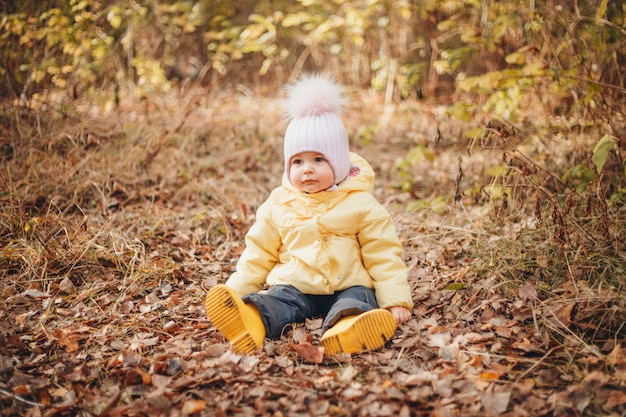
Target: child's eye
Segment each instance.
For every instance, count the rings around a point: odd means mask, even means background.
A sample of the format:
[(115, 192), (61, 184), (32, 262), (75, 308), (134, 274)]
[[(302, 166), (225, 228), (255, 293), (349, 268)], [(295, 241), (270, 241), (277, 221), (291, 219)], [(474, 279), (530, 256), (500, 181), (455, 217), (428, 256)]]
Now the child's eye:
[(323, 157), (317, 157), (315, 158), (316, 162), (325, 162), (325, 158)]
[(295, 159), (293, 160), (292, 161), (292, 165), (298, 165), (302, 163), (302, 160), (300, 159)]

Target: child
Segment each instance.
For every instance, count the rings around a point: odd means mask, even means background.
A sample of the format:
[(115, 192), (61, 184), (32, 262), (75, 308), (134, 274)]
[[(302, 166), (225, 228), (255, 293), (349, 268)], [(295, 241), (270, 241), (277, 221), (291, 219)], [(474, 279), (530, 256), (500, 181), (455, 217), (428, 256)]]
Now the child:
[(327, 76), (305, 76), (288, 90), (287, 111), (291, 119), (284, 137), (285, 170), (281, 184), (258, 209), (255, 223), (246, 236), (246, 247), (237, 264), (236, 270), (224, 285), (217, 285), (208, 292), (205, 303), (207, 314), (214, 325), (231, 343), (235, 352), (252, 353), (264, 343), (265, 338), (279, 339), (286, 325), (317, 316), (325, 316), (320, 343), (329, 356), (345, 353), (354, 353), (381, 348), (393, 336), (397, 324), (410, 320), (413, 303), (407, 276), (407, 269), (401, 258), (402, 248), (389, 213), (372, 196), (374, 173), (369, 164), (359, 156), (350, 152), (347, 133), (338, 115), (342, 104), (340, 87)]

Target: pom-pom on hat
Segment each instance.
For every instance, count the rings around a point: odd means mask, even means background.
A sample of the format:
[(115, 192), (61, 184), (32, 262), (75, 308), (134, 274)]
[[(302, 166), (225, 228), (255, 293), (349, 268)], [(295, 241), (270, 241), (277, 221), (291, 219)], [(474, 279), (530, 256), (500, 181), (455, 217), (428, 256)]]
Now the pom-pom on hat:
[(291, 119), (285, 132), (284, 143), (285, 172), (289, 175), (289, 161), (293, 156), (303, 152), (319, 152), (325, 156), (333, 170), (336, 184), (342, 182), (348, 175), (350, 170), (349, 149), (349, 138), (339, 115), (344, 101), (341, 94), (341, 87), (327, 75), (306, 75), (293, 85), (287, 88), (288, 98), (285, 103), (287, 116)]

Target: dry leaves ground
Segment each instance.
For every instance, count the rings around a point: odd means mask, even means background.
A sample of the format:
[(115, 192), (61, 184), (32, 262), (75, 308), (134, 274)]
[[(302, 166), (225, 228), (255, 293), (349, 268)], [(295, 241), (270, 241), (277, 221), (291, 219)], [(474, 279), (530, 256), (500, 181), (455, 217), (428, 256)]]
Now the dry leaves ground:
[[(548, 294), (540, 283), (551, 271), (550, 259), (535, 258), (526, 281), (512, 282), (502, 267), (522, 262), (536, 230), (530, 218), (512, 208), (506, 215), (494, 216), (496, 200), (472, 197), (470, 190), (490, 181), (486, 172), (503, 154), (493, 150), (468, 152), (463, 127), (435, 107), (407, 101), (388, 114), (376, 96), (352, 91), (353, 103), (344, 118), (355, 150), (370, 160), (378, 174), (376, 195), (393, 213), (405, 245), (415, 302), (414, 319), (401, 326), (385, 350), (331, 359), (321, 356), (316, 344), (322, 322), (312, 319), (251, 356), (235, 355), (205, 317), (202, 302), (206, 289), (227, 279), (242, 248), (244, 235), (254, 218), (254, 210), (281, 179), (281, 137), (284, 126), (276, 100), (235, 92), (189, 92), (143, 101), (123, 100), (119, 111), (107, 113), (84, 107), (61, 115), (44, 107), (31, 110), (9, 107), (3, 109), (0, 229), (1, 302), (0, 319), (0, 415), (135, 416), (153, 415), (244, 416), (253, 415), (386, 416), (516, 416), (626, 416), (626, 354), (623, 349), (624, 287), (603, 288), (587, 281), (577, 267)], [(397, 176), (396, 164), (417, 144), (433, 155), (410, 167), (412, 190), (404, 193), (392, 187)], [(616, 333), (601, 332), (614, 321), (622, 321)], [(418, 201), (415, 211), (406, 212), (406, 205)]]

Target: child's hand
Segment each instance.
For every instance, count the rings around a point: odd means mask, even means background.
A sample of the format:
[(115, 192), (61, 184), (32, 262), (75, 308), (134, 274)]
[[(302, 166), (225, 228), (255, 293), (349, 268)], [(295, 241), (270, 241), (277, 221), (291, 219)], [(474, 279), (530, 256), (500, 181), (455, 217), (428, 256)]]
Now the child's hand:
[(400, 324), (405, 322), (411, 319), (412, 314), (411, 314), (410, 310), (405, 307), (399, 306), (391, 306), (393, 307), (388, 307), (387, 310), (391, 312), (393, 315), (395, 319), (397, 324)]

